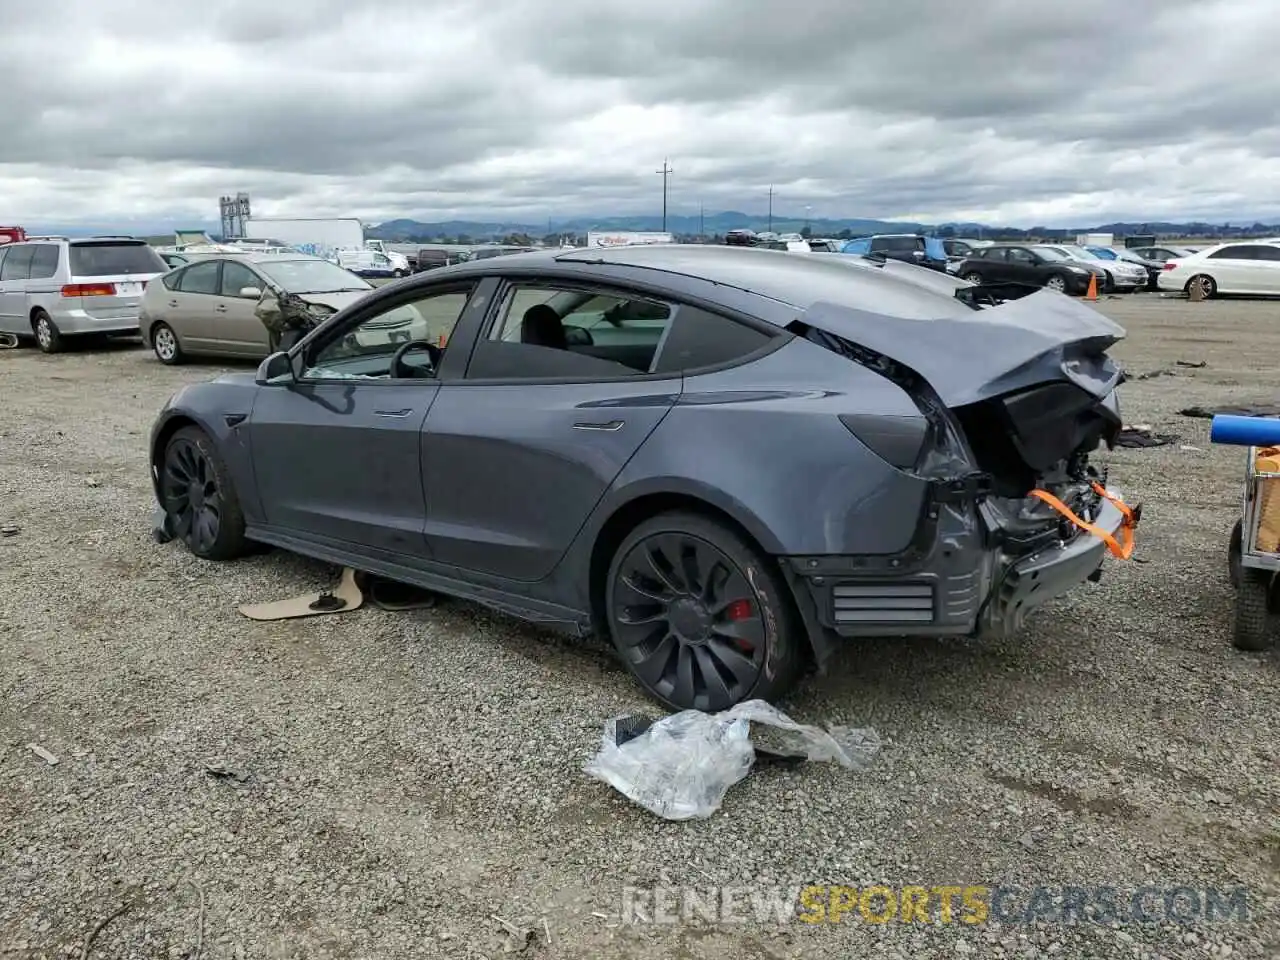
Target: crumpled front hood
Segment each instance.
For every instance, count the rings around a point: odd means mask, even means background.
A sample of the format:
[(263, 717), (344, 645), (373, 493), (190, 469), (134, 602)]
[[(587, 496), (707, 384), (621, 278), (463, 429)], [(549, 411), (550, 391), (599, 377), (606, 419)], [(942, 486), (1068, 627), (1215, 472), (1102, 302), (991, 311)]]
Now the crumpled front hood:
[(370, 288), (369, 290), (347, 291), (327, 293), (302, 293), (296, 295), (308, 303), (330, 307), (336, 312), (354, 303), (373, 292)]
[(1123, 328), (1096, 311), (1058, 292), (1045, 290), (993, 307), (957, 314), (951, 306), (939, 304), (940, 319), (919, 320), (877, 314), (832, 303), (815, 303), (800, 316), (802, 322), (895, 360), (925, 378), (948, 407), (960, 406), (1058, 380), (1070, 382), (1102, 400), (1124, 379), (1120, 367), (1104, 351), (1126, 336)]

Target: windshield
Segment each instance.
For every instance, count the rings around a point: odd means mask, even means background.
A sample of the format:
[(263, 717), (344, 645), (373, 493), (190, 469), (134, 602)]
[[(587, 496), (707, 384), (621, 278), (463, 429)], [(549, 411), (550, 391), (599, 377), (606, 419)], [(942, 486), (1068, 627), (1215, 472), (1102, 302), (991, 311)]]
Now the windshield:
[(141, 241), (127, 242), (103, 242), (77, 243), (70, 246), (70, 275), (77, 277), (101, 277), (118, 275), (154, 274), (166, 272), (169, 268), (163, 259), (147, 244)]
[(1078, 259), (1089, 260), (1101, 260), (1102, 258), (1097, 256), (1086, 248), (1072, 245), (1064, 245), (1061, 249), (1070, 257)]
[(271, 280), (289, 293), (300, 294), (372, 289), (371, 285), (348, 270), (323, 260), (307, 260), (271, 261), (257, 264), (257, 268)]
[(1034, 247), (1033, 249), (1036, 253), (1049, 260), (1060, 261), (1071, 259), (1059, 249), (1050, 247)]

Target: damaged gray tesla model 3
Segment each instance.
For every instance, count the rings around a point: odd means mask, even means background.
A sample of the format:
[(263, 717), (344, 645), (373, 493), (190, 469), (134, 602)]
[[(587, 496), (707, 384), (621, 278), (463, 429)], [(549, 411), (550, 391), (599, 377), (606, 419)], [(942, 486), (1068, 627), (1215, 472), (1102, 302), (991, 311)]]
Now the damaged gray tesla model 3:
[(808, 664), (822, 664), (837, 643), (868, 636), (978, 636), (1015, 631), (1034, 608), (1098, 576), (1108, 550), (1123, 556), (1136, 518), (1088, 458), (1122, 426), (1114, 391), (1124, 375), (1106, 352), (1125, 332), (1099, 313), (1056, 292), (977, 286), (906, 264), (731, 247), (659, 245), (535, 253), (450, 266), (388, 285), (337, 313), (251, 373), (235, 373), (184, 388), (160, 411), (151, 436), (151, 468), (156, 496), (176, 537), (200, 558), (227, 561), (262, 543), (470, 600), (543, 625), (609, 637), (622, 661), (648, 693), (672, 708), (718, 710), (750, 698), (777, 699)]

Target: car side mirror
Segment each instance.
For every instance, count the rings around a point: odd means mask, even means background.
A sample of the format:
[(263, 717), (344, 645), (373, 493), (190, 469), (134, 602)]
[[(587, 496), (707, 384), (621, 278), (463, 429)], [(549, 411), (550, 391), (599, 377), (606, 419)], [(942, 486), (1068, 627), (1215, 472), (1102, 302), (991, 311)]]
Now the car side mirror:
[(238, 296), (245, 299), (259, 300), (262, 296), (262, 291), (259, 287), (253, 286), (247, 286), (240, 289)]
[(258, 385), (265, 385), (287, 377), (290, 383), (295, 382), (297, 378), (297, 368), (293, 359), (287, 351), (279, 351), (270, 355), (260, 363), (255, 379)]

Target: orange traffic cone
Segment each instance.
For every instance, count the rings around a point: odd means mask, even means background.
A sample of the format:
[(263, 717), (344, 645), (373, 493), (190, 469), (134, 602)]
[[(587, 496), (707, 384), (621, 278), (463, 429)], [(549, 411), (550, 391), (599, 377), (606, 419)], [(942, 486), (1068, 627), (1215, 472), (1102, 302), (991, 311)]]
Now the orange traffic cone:
[(1091, 273), (1087, 290), (1084, 298), (1089, 301), (1095, 301), (1098, 299), (1097, 282), (1097, 275)]

